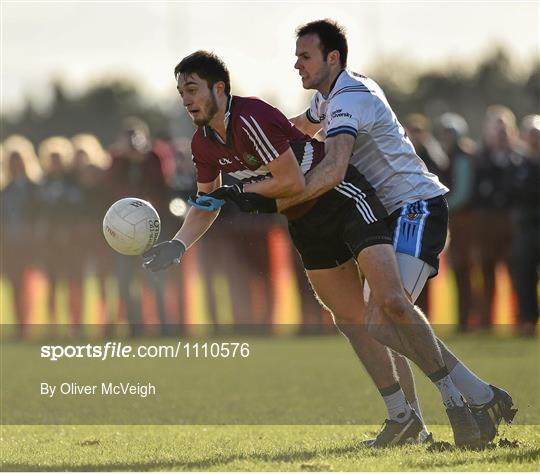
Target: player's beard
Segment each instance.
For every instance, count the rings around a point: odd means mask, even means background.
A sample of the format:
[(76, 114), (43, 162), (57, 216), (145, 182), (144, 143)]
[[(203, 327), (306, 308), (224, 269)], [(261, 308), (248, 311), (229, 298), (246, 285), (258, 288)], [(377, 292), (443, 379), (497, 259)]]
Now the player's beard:
[(308, 82), (303, 84), (303, 87), (308, 90), (313, 89), (319, 90), (320, 86), (326, 81), (327, 81), (330, 75), (330, 68), (327, 62), (323, 62), (320, 68), (317, 73), (312, 76)]
[(206, 109), (206, 115), (198, 119), (194, 119), (194, 123), (198, 126), (204, 126), (208, 125), (218, 111), (218, 105), (217, 100), (213, 92), (214, 91), (210, 91), (210, 96), (207, 101), (204, 108)]

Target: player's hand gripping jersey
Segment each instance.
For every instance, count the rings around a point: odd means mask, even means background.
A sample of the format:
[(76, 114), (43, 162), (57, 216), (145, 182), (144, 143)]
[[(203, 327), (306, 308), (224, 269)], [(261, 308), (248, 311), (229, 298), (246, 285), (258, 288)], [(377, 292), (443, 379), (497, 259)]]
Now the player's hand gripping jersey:
[(314, 123), (320, 123), (328, 138), (343, 133), (349, 134), (356, 138), (350, 163), (360, 172), (375, 189), (378, 197), (390, 214), (406, 203), (429, 199), (447, 193), (448, 189), (440, 183), (437, 177), (428, 171), (424, 163), (416, 154), (412, 144), (388, 103), (382, 90), (373, 80), (344, 69), (338, 76), (327, 97), (318, 92), (313, 97), (309, 108), (306, 112), (307, 118)]

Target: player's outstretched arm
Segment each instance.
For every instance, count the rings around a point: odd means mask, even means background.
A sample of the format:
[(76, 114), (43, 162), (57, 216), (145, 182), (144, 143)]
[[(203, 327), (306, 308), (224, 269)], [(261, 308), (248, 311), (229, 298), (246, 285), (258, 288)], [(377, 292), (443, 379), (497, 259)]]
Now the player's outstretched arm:
[[(143, 266), (152, 271), (159, 271), (167, 268), (174, 264), (179, 264), (183, 255), (189, 247), (195, 243), (209, 229), (219, 213), (219, 209), (212, 212), (197, 209), (192, 207), (188, 212), (182, 226), (171, 241), (162, 242), (154, 246), (143, 255)], [(209, 193), (220, 186), (221, 182), (221, 175), (214, 182), (208, 183), (198, 183), (198, 193)]]
[(315, 198), (327, 192), (335, 187), (344, 179), (354, 145), (355, 139), (352, 135), (346, 134), (339, 134), (325, 140), (325, 156), (319, 165), (306, 175), (306, 189), (300, 194), (285, 198), (281, 198), (277, 200), (278, 211), (282, 211), (290, 207)]
[[(186, 246), (188, 248), (201, 238), (210, 227), (219, 214), (219, 209), (213, 212), (201, 210), (192, 207), (188, 212), (182, 226), (177, 233), (174, 238), (183, 242)], [(214, 190), (221, 186), (221, 174), (212, 183), (197, 183), (198, 194), (209, 194)]]

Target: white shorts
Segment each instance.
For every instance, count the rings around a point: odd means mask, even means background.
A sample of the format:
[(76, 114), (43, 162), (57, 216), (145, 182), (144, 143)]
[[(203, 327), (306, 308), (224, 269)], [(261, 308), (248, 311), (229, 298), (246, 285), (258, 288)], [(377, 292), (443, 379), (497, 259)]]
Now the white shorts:
[[(437, 270), (419, 258), (399, 252), (397, 252), (396, 256), (404, 289), (410, 297), (412, 302), (414, 303), (420, 294), (430, 276), (436, 274)], [(370, 293), (370, 289), (366, 280), (364, 283), (364, 297), (365, 301), (368, 301)]]

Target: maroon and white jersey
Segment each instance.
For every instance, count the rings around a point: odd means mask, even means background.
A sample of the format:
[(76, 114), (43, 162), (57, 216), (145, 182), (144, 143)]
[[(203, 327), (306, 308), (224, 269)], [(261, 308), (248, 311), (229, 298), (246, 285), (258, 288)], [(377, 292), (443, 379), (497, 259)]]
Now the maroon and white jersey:
[(324, 158), (324, 143), (310, 138), (299, 130), (276, 108), (258, 98), (231, 96), (228, 101), (227, 111), (225, 115), (226, 131), (226, 143), (208, 126), (199, 127), (192, 139), (192, 152), (197, 174), (197, 182), (206, 183), (214, 181), (221, 171), (244, 182), (255, 181), (271, 175), (267, 167), (268, 163), (277, 158), (290, 147), (295, 155), (304, 175), (313, 168)]

